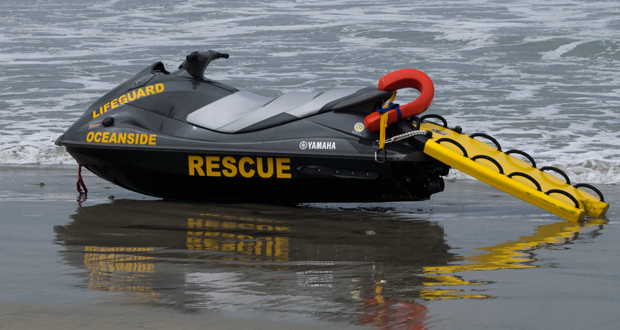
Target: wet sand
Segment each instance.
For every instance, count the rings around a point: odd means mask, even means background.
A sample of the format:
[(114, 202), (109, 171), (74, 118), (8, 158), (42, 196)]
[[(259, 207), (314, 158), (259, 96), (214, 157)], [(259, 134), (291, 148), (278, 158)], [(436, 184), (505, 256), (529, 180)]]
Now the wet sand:
[(244, 329), (320, 329), (355, 329), (355, 326), (324, 324), (306, 324), (298, 322), (286, 321), (284, 317), (280, 320), (268, 320), (260, 317), (234, 316), (225, 317), (209, 314), (196, 314), (180, 313), (167, 310), (146, 308), (134, 305), (122, 305), (118, 306), (102, 305), (43, 305), (19, 303), (0, 303), (0, 318), (2, 322), (2, 329), (126, 329), (219, 329), (223, 330)]
[(573, 328), (612, 329), (620, 319), (615, 312), (620, 291), (618, 223), (614, 202), (619, 200), (620, 188), (616, 185), (599, 186), (612, 206), (607, 219), (592, 220), (582, 224), (571, 224), (481, 183), (467, 181), (447, 182), (445, 191), (426, 202), (406, 203), (315, 205), (288, 207), (247, 204), (208, 204), (168, 202), (126, 191), (87, 173), (84, 178), (89, 191), (86, 199), (75, 191), (77, 169), (62, 167), (0, 167), (0, 277), (0, 316), (3, 328), (172, 328), (192, 328), (208, 325), (212, 329), (319, 328), (373, 327), (386, 329)]

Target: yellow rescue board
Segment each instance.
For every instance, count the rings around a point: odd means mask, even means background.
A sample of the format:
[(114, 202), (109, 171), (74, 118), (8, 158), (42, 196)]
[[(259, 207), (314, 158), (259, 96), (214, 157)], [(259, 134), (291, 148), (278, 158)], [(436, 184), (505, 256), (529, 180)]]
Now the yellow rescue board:
[[(529, 163), (498, 150), (494, 147), (482, 141), (432, 123), (422, 123), (420, 129), (433, 132), (433, 138), (427, 141), (424, 148), (424, 153), (479, 180), (565, 219), (574, 222), (583, 221), (586, 216), (597, 218), (605, 216), (609, 206), (598, 198), (580, 189), (576, 188), (548, 172), (544, 172), (534, 167)], [(565, 192), (575, 198), (579, 207), (576, 207), (574, 201), (562, 194), (558, 190)], [(467, 158), (460, 148), (447, 139), (455, 141), (466, 150)], [(487, 158), (494, 160), (496, 164)]]

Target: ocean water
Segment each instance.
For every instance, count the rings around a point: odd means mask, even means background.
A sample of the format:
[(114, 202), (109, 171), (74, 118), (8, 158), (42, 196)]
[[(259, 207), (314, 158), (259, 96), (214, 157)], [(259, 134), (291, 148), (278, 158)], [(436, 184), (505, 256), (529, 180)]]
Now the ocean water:
[[(168, 69), (176, 68), (190, 51), (213, 49), (231, 54), (230, 59), (211, 63), (206, 76), (238, 88), (273, 97), (287, 91), (321, 91), (333, 88), (374, 86), (383, 75), (400, 68), (414, 68), (424, 71), (433, 79), (436, 89), (434, 104), (428, 112), (445, 116), (451, 126), (460, 125), (466, 133), (484, 132), (493, 135), (507, 148), (517, 148), (532, 154), (539, 164), (564, 168), (575, 182), (620, 183), (620, 1), (459, 1), (453, 0), (426, 2), (341, 0), (322, 1), (142, 1), (4, 0), (0, 6), (0, 164), (70, 165), (76, 162), (53, 142), (100, 96), (155, 61), (162, 61)], [(404, 104), (417, 95), (412, 92), (403, 92), (396, 100)]]

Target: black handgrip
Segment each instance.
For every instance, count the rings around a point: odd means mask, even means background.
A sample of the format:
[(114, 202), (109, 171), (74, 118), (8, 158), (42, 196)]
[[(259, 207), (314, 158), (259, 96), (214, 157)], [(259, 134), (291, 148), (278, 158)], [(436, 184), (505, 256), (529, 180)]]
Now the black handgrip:
[(450, 142), (461, 150), (463, 154), (463, 156), (469, 158), (466, 150), (461, 144), (454, 140), (449, 138), (442, 138), (435, 141), (435, 142), (439, 144), (442, 142)]
[(550, 166), (545, 166), (539, 169), (544, 172), (544, 171), (549, 170), (553, 171), (561, 175), (565, 179), (566, 183), (570, 185), (571, 183), (569, 178), (568, 175), (561, 170), (557, 168)]
[(506, 176), (509, 178), (511, 178), (514, 176), (518, 176), (523, 177), (531, 181), (536, 187), (538, 191), (542, 191), (540, 184), (531, 176), (525, 173), (519, 172), (514, 172)]
[(425, 119), (430, 118), (434, 118), (438, 119), (442, 121), (444, 127), (447, 128), (448, 128), (447, 121), (442, 116), (435, 114), (430, 114), (423, 116), (420, 118), (421, 122), (424, 122)]
[(477, 155), (473, 157), (471, 157), (471, 160), (475, 161), (478, 159), (484, 159), (493, 163), (498, 169), (500, 174), (504, 174), (504, 172), (502, 166), (494, 159), (486, 155)]
[(592, 190), (597, 193), (601, 202), (605, 202), (604, 199), (602, 192), (593, 186), (589, 184), (581, 183), (573, 185), (576, 188), (582, 188), (580, 187), (588, 188)]
[(579, 205), (578, 201), (569, 193), (565, 191), (558, 189), (551, 189), (544, 193), (548, 195), (549, 195), (552, 193), (558, 193), (563, 195), (567, 197), (575, 204), (575, 208), (580, 208)]
[(513, 149), (505, 152), (506, 155), (513, 154), (511, 153), (516, 153), (521, 155), (525, 157), (531, 162), (531, 166), (535, 168), (536, 168), (536, 163), (534, 159), (528, 154), (520, 150), (514, 149)]
[(494, 143), (498, 151), (502, 151), (501, 147), (498, 141), (489, 135), (488, 135), (484, 133), (475, 133), (470, 136), (472, 138), (478, 137), (482, 137), (487, 139)]
[(228, 58), (230, 54), (224, 53), (220, 53), (216, 51), (211, 50), (201, 52), (195, 51), (190, 54), (186, 56), (186, 60), (183, 62), (179, 68), (184, 68), (189, 74), (198, 79), (202, 79), (205, 70), (211, 61), (221, 58)]

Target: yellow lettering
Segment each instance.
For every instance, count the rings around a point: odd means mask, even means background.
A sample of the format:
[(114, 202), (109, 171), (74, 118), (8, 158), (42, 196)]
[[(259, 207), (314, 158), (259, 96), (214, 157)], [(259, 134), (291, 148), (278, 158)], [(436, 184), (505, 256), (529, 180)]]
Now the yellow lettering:
[(257, 171), (260, 177), (263, 178), (269, 178), (273, 176), (273, 158), (267, 158), (267, 172), (264, 172), (263, 164), (263, 160), (262, 157), (258, 157), (257, 160)]
[(92, 142), (94, 138), (94, 132), (90, 132), (88, 133), (86, 138), (87, 142)]
[(147, 144), (148, 139), (148, 135), (144, 134), (139, 134), (140, 137), (139, 144)]
[(202, 168), (202, 167), (204, 163), (202, 157), (196, 156), (188, 156), (189, 170), (189, 175), (191, 176), (195, 176), (195, 171), (197, 172), (199, 176), (205, 176), (205, 174)]
[(285, 169), (286, 171), (290, 170), (290, 158), (276, 158), (276, 177), (279, 178), (291, 178), (291, 174), (289, 173), (284, 173)]
[(101, 141), (101, 137), (102, 133), (100, 132), (96, 132), (98, 133), (95, 133), (94, 137), (94, 141), (96, 142), (100, 142)]
[(272, 252), (273, 242), (271, 239), (272, 238), (265, 238), (265, 239), (267, 242), (266, 249), (265, 247), (266, 256), (272, 256)]
[(105, 104), (104, 107), (104, 112), (107, 112), (110, 106), (110, 103), (109, 102)]
[(94, 111), (93, 112), (93, 119), (98, 117), (100, 115), (98, 115), (96, 110)]
[[(237, 243), (237, 251), (247, 255), (252, 255), (251, 251), (252, 251), (254, 244), (254, 242), (253, 242), (242, 241)], [(252, 237), (248, 236), (240, 235), (236, 238), (243, 239), (252, 239)], [(246, 258), (239, 258), (239, 260), (244, 259)]]
[(126, 94), (128, 99), (128, 101), (134, 101), (136, 98), (136, 92), (135, 90), (131, 92)]
[(103, 137), (101, 141), (103, 143), (108, 143), (109, 134), (111, 133), (108, 132), (104, 132), (103, 135)]
[(219, 169), (219, 164), (213, 162), (219, 162), (220, 158), (219, 156), (207, 156), (205, 157), (206, 163), (206, 172), (207, 176), (220, 177), (221, 173), (217, 171), (215, 171), (215, 169)]
[(148, 86), (144, 89), (146, 89), (146, 95), (156, 94), (155, 93), (154, 88), (154, 86), (150, 85), (152, 86)]
[(118, 143), (126, 144), (126, 139), (127, 133), (118, 133)]
[[(236, 166), (237, 161), (234, 157), (228, 156), (220, 159), (220, 156), (208, 156), (204, 157), (205, 162), (198, 160), (197, 156), (190, 156), (190, 175), (194, 175), (194, 168), (199, 171), (199, 176), (205, 176), (203, 169), (203, 164), (206, 169), (206, 176), (215, 177), (221, 177), (222, 175), (226, 177), (235, 177), (238, 173), (245, 178), (252, 178), (257, 174), (262, 178), (269, 178), (273, 177), (274, 171), (274, 158), (266, 158), (258, 157), (254, 159), (250, 157), (244, 157), (239, 160)], [(275, 158), (275, 170), (277, 178), (291, 178), (290, 167), (290, 158)], [(256, 169), (253, 165), (256, 164)]]
[(160, 93), (164, 91), (164, 85), (161, 83), (157, 84), (156, 83), (155, 88), (157, 93)]
[(288, 255), (290, 250), (289, 247), (289, 242), (287, 237), (275, 237), (275, 257), (279, 257), (283, 260), (288, 260)]
[(222, 164), (225, 169), (221, 172), (227, 177), (233, 177), (237, 175), (237, 169), (235, 165), (236, 161), (233, 157), (224, 157), (222, 161)]
[(255, 172), (252, 168), (248, 171), (245, 170), (245, 164), (247, 163), (253, 166), (254, 162), (250, 157), (244, 157), (240, 159), (239, 164), (239, 172), (242, 176), (246, 178), (250, 178), (254, 176)]
[(109, 138), (109, 143), (114, 143), (118, 142), (116, 140), (116, 135), (115, 133), (111, 133), (110, 140)]
[(136, 98), (144, 97), (146, 96), (143, 89), (141, 88), (137, 90), (137, 94)]
[(127, 101), (127, 96), (125, 95), (123, 95), (119, 97), (118, 100), (121, 105), (126, 103)]
[[(220, 248), (221, 251), (231, 252), (236, 250), (236, 244), (233, 242), (229, 242), (231, 243), (221, 243)], [(227, 258), (222, 258), (222, 260), (225, 260)]]
[(256, 241), (255, 250), (255, 254), (256, 256), (260, 256), (261, 254), (261, 250), (262, 242), (259, 240)]
[(151, 134), (150, 136), (149, 134), (149, 140), (148, 144), (151, 145), (156, 145), (156, 135)]
[(128, 134), (127, 143), (130, 144), (134, 144), (134, 133), (130, 133)]
[(114, 108), (118, 107), (117, 99), (115, 99), (111, 101), (111, 109), (115, 109)]

